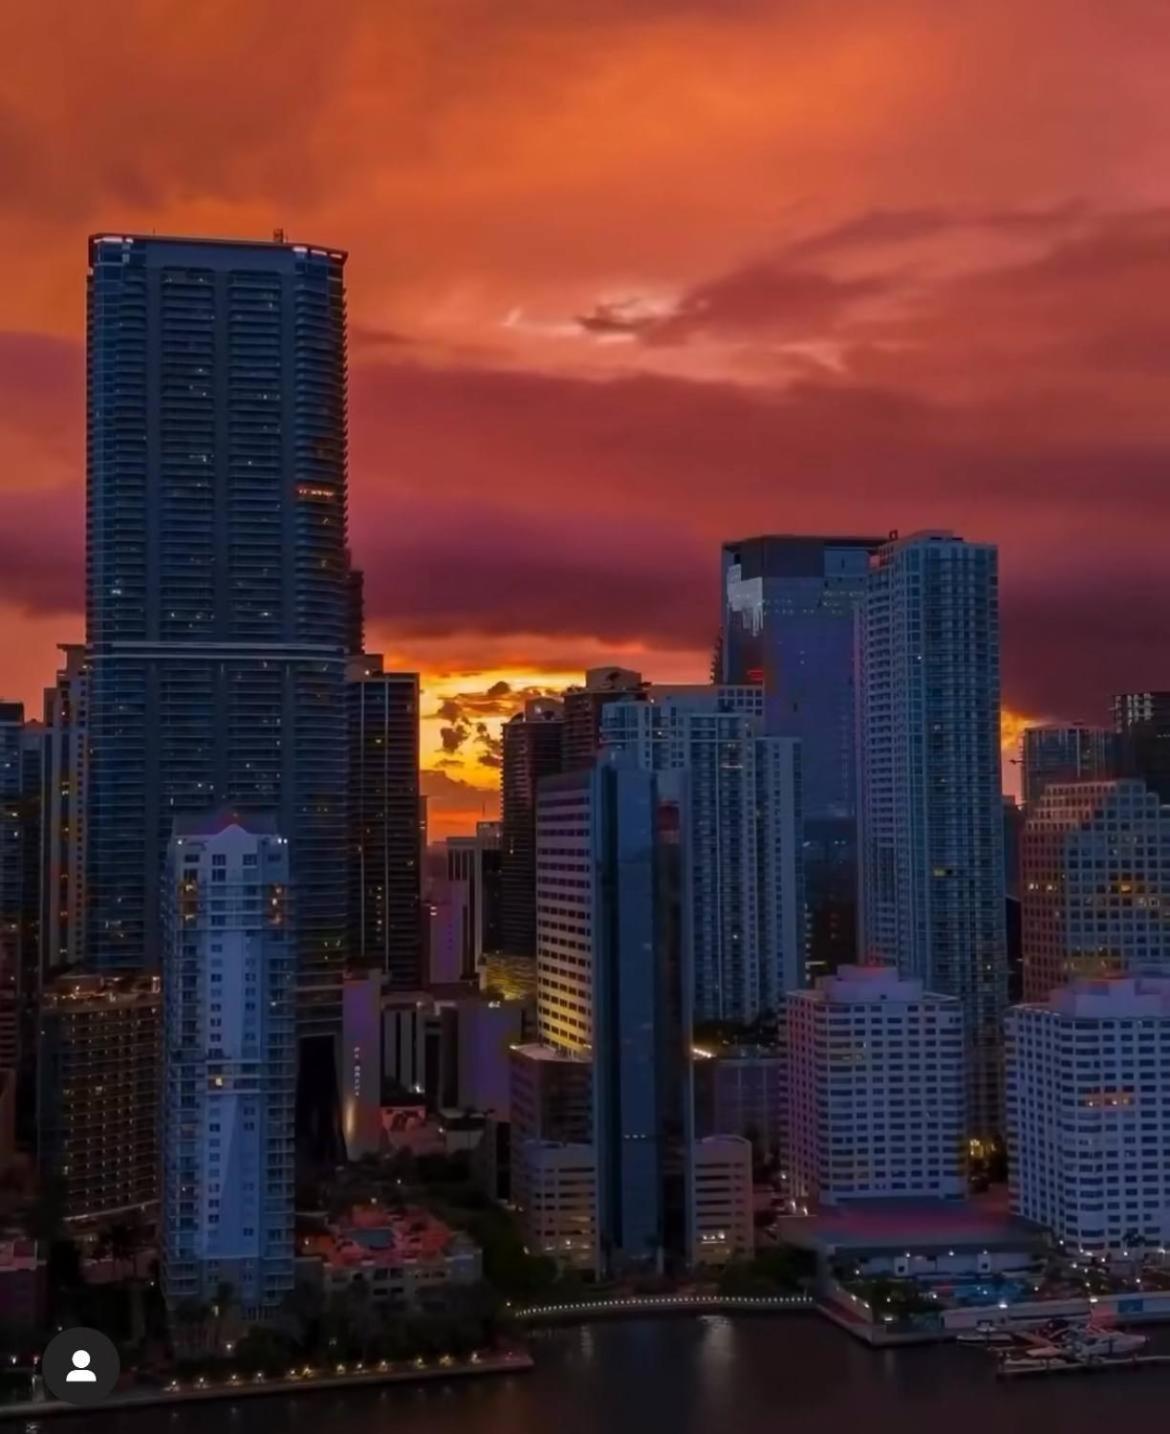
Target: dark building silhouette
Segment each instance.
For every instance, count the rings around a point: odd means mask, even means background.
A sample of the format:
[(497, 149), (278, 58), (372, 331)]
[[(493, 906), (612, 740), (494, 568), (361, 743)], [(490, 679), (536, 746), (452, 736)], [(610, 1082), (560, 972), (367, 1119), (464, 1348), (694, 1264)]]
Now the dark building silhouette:
[(367, 653), (350, 660), (347, 680), (350, 761), (349, 958), (351, 966), (381, 970), (392, 987), (415, 989), (423, 979), (423, 943), (419, 823), (419, 674), (383, 671), (383, 657)]
[(511, 718), (503, 727), (501, 794), (501, 948), (509, 955), (535, 959), (536, 943), (535, 891), (536, 875), (536, 795), (541, 778), (562, 772), (564, 745), (564, 713), (561, 701), (541, 698), (526, 702), (525, 710)]
[(346, 543), (347, 385), (344, 252), (302, 245), (99, 234), (89, 243), (87, 601), (89, 767), (86, 812), (87, 961), (102, 972), (156, 966), (161, 948), (160, 891), (165, 850), (174, 821), (229, 803), (242, 814), (270, 812), (288, 839), (298, 897), (297, 1016), (301, 1038), (338, 1036), (346, 927), (346, 741), (345, 662), (352, 624)]
[(765, 724), (768, 735), (798, 738), (801, 744), (805, 884), (808, 913), (808, 969), (811, 977), (857, 959), (858, 815), (855, 654), (855, 614), (864, 591), (870, 558), (883, 539), (852, 536), (766, 535), (725, 543), (722, 552), (722, 632), (715, 651), (724, 684), (761, 684), (765, 690)]
[(1115, 721), (1121, 745), (1122, 774), (1141, 778), (1156, 793), (1163, 804), (1170, 804), (1170, 690), (1118, 694), (1114, 699)]

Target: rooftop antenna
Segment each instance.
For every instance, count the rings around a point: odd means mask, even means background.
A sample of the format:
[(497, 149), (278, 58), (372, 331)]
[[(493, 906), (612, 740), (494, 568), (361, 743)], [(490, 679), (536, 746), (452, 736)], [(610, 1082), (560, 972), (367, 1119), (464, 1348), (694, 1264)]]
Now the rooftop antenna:
[(273, 230), (273, 242), (280, 244), (285, 244), (285, 231), (283, 227), (278, 227)]

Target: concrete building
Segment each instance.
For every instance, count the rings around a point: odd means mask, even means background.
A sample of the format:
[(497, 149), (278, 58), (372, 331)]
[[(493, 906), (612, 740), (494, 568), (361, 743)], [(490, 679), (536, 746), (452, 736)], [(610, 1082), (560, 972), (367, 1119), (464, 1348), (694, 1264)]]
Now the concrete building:
[(567, 773), (592, 766), (602, 746), (601, 726), (603, 709), (612, 702), (640, 690), (644, 680), (639, 672), (618, 667), (598, 667), (586, 671), (584, 686), (568, 688), (563, 695), (564, 729), (563, 768)]
[(722, 551), (722, 619), (719, 679), (728, 684), (758, 683), (764, 689), (766, 732), (800, 741), (802, 773), (802, 818), (808, 923), (808, 961), (810, 978), (857, 958), (858, 810), (855, 621), (866, 587), (870, 555), (882, 544), (880, 537), (765, 535), (724, 543)]
[(530, 1042), (516, 1047), (511, 1051), (511, 1194), (526, 1244), (531, 1251), (547, 1255), (566, 1267), (595, 1274), (600, 1267), (597, 1166), (594, 1141), (593, 1066), (589, 1057)]
[(1049, 1229), (1072, 1249), (1102, 1256), (1170, 1244), (1170, 980), (1163, 978), (1119, 978), (1111, 980), (1076, 981), (1053, 992), (1044, 1002), (1016, 1006), (1008, 1015), (1006, 1059), (1009, 1166), (1014, 1213)]
[(419, 827), (419, 678), (417, 672), (385, 672), (381, 655), (363, 654), (349, 658), (346, 687), (348, 717), (350, 858), (349, 867), (349, 961), (356, 966), (381, 969), (391, 985), (408, 990), (417, 988), (422, 976), (423, 945)]
[(499, 822), (478, 822), (473, 836), (448, 838), (446, 845), (447, 867), (447, 888), (460, 914), (459, 933), (459, 979), (467, 980), (478, 979), (483, 969), (486, 953), (497, 951), (500, 941), (500, 868), (501, 836)]
[(772, 1046), (695, 1047), (693, 1073), (696, 1138), (727, 1134), (747, 1137), (761, 1155), (775, 1159), (782, 1155), (786, 1146), (787, 1096), (787, 1057), (779, 1044)]
[(133, 1212), (152, 1212), (159, 1195), (158, 1113), (160, 1097), (160, 980), (158, 977), (62, 976), (46, 987), (41, 1000), (37, 1112), (39, 1173), (42, 1181), (54, 1181), (62, 1190), (66, 1219), (71, 1222), (109, 1222)]
[(604, 708), (602, 727), (606, 751), (623, 753), (645, 771), (686, 772), (687, 782), (681, 817), (686, 840), (686, 888), (688, 907), (683, 929), (694, 977), (694, 1020), (751, 1023), (767, 1012), (778, 1012), (785, 991), (804, 985), (806, 956), (801, 801), (801, 755), (796, 740), (763, 735), (763, 689), (744, 687), (647, 688), (636, 700), (621, 700)]
[(23, 1105), (31, 1111), (35, 1096), (36, 1014), (41, 977), (41, 832), (42, 814), (44, 730), (40, 723), (26, 722), (23, 703), (0, 702), (0, 1069), (17, 1070)]
[(1022, 945), (1025, 1001), (1043, 1001), (1054, 988), (1074, 979), (1109, 974), (1170, 974), (1170, 809), (1141, 780), (1125, 779), (1050, 784), (1029, 814), (1022, 842)]
[(963, 1012), (956, 998), (925, 992), (921, 980), (901, 977), (891, 968), (846, 966), (834, 976), (819, 979), (814, 989), (790, 994), (786, 1014), (790, 1101), (790, 1189), (799, 1204), (833, 1205), (852, 1200), (956, 1199), (966, 1194)]
[(1040, 800), (1049, 784), (1056, 782), (1065, 783), (1086, 780), (1105, 780), (1119, 776), (1120, 746), (1118, 734), (1111, 730), (1078, 725), (1065, 726), (1045, 725), (1025, 729), (1021, 740), (1022, 792), (1025, 808), (1031, 811)]
[(526, 703), (524, 710), (504, 724), (502, 742), (501, 805), (501, 949), (510, 955), (534, 960), (536, 952), (536, 806), (538, 786), (543, 778), (563, 771), (564, 712), (561, 701), (543, 697)]
[(690, 1219), (690, 1264), (695, 1268), (724, 1265), (733, 1259), (750, 1258), (754, 1252), (754, 1217), (751, 1142), (737, 1135), (712, 1135), (695, 1141), (692, 1153)]
[(244, 1318), (256, 1319), (273, 1312), (293, 1285), (296, 937), (288, 845), (269, 819), (223, 814), (177, 821), (167, 870), (165, 900), (161, 1257), (163, 1290), (169, 1305), (213, 1299), (220, 1282), (230, 1283)]
[(967, 1052), (968, 1112), (973, 1136), (994, 1137), (1001, 1128), (1001, 1025), (1008, 985), (1001, 778), (997, 553), (991, 545), (968, 543), (948, 532), (925, 532), (888, 542), (873, 559), (860, 622), (863, 869), (863, 949), (867, 959), (894, 966), (932, 992), (958, 997), (963, 1007)]

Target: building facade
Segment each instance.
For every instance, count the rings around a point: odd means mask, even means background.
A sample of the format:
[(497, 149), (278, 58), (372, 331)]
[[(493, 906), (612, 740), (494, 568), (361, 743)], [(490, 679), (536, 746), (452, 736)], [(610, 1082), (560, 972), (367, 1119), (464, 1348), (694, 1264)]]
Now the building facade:
[(567, 772), (591, 767), (596, 759), (602, 744), (601, 726), (602, 712), (609, 703), (640, 690), (644, 680), (639, 672), (617, 667), (600, 667), (587, 670), (583, 687), (570, 687), (563, 695), (564, 728), (563, 769)]
[(298, 896), (298, 1020), (304, 1038), (339, 1036), (346, 915), (346, 750), (345, 661), (351, 627), (346, 533), (346, 327), (343, 252), (282, 242), (254, 243), (102, 234), (89, 241), (87, 526), (88, 768), (86, 824), (86, 961), (102, 972), (154, 966), (162, 949), (161, 878), (173, 821), (231, 803), (242, 812), (273, 812), (289, 846)]
[(774, 1046), (701, 1046), (695, 1048), (693, 1072), (696, 1136), (735, 1135), (748, 1138), (760, 1155), (774, 1159), (782, 1156), (786, 1147), (787, 1097), (787, 1058), (779, 1041)]
[(785, 992), (803, 985), (806, 978), (802, 827), (802, 771), (800, 745), (794, 739), (762, 735), (763, 691), (756, 686), (687, 688), (649, 687), (639, 699), (614, 702), (603, 713), (603, 736), (607, 751), (624, 753), (643, 770), (687, 773), (682, 820), (687, 839), (687, 939), (694, 978), (694, 1020), (748, 1024), (780, 1008)]
[(1121, 751), (1122, 773), (1145, 781), (1164, 803), (1170, 805), (1170, 691), (1147, 691), (1119, 694), (1114, 697), (1114, 713)]
[(1071, 1251), (1104, 1256), (1170, 1244), (1170, 979), (1119, 979), (1075, 982), (1054, 992), (1043, 1002), (1015, 1006), (1008, 1015), (1006, 1059), (1010, 1183), (1014, 1213), (1049, 1228)]
[(461, 915), (460, 932), (460, 979), (480, 979), (486, 954), (498, 950), (500, 939), (500, 863), (501, 843), (500, 824), (496, 822), (478, 822), (473, 836), (448, 838), (446, 845), (448, 887), (457, 898)]
[(1029, 814), (1022, 842), (1022, 943), (1024, 1000), (1043, 1001), (1054, 988), (1076, 979), (1111, 974), (1170, 975), (1170, 809), (1140, 780), (1051, 783)]
[(1120, 741), (1117, 733), (1108, 729), (1074, 725), (1029, 727), (1024, 730), (1021, 742), (1022, 791), (1025, 807), (1030, 810), (1038, 803), (1048, 785), (1054, 782), (1064, 783), (1085, 780), (1104, 780), (1120, 775)]
[(164, 1294), (170, 1306), (214, 1299), (221, 1282), (230, 1284), (245, 1319), (274, 1312), (293, 1285), (294, 1245), (293, 1217), (296, 1068), (296, 941), (289, 846), (269, 819), (226, 814), (177, 822), (166, 875), (164, 972), (161, 1259)]
[(349, 738), (349, 818), (351, 830), (349, 873), (349, 960), (354, 966), (381, 970), (392, 987), (415, 989), (422, 978), (423, 929), (419, 824), (419, 678), (416, 672), (385, 672), (381, 655), (365, 654), (350, 659), (346, 683)]
[(808, 923), (808, 962), (811, 977), (856, 959), (857, 945), (858, 833), (855, 622), (867, 581), (869, 558), (882, 541), (873, 537), (770, 535), (725, 543), (722, 550), (721, 681), (731, 684), (758, 683), (764, 688), (767, 733), (799, 740), (801, 747), (804, 859)]
[(722, 1266), (734, 1259), (750, 1259), (754, 1252), (753, 1157), (751, 1141), (738, 1135), (718, 1134), (697, 1139), (694, 1143), (691, 1176), (690, 1265), (697, 1269), (707, 1266)]
[(555, 699), (539, 699), (526, 702), (525, 710), (504, 723), (502, 743), (501, 810), (501, 950), (511, 956), (533, 959), (536, 953), (535, 887), (536, 883), (536, 801), (539, 784), (544, 777), (561, 773), (563, 764), (564, 720), (563, 705)]
[(801, 1205), (832, 1205), (851, 1200), (957, 1199), (966, 1194), (966, 1129), (963, 1013), (958, 999), (926, 992), (920, 980), (902, 977), (889, 967), (845, 967), (832, 977), (820, 978), (814, 989), (791, 994), (786, 1005), (786, 1034), (790, 1104), (789, 1153), (792, 1197)]
[(591, 1059), (583, 1054), (559, 1051), (548, 1045), (533, 1043), (516, 1045), (511, 1052), (510, 1088), (511, 1196), (528, 1250), (554, 1258), (562, 1267), (595, 1274), (602, 1263), (598, 1228), (597, 1167), (594, 1141), (593, 1068)]
[(88, 665), (84, 645), (74, 644), (61, 647), (66, 659), (53, 687), (47, 688), (44, 695), (45, 748), (42, 811), (42, 963), (48, 975), (80, 964), (86, 955), (84, 874), (87, 752), (87, 707)]
[[(43, 728), (37, 723), (26, 723), (23, 704), (0, 702), (0, 1069), (11, 1069), (25, 1076), (35, 1068), (36, 1010), (40, 987), (41, 853)], [(33, 1088), (22, 1078), (22, 1094), (31, 1105)]]
[(968, 1053), (969, 1113), (972, 1135), (994, 1137), (1001, 1127), (1000, 1035), (1008, 984), (1001, 778), (997, 553), (993, 546), (968, 543), (950, 533), (928, 532), (890, 541), (873, 559), (860, 626), (863, 850), (863, 948), (868, 958), (893, 965), (932, 992), (958, 997), (963, 1006)]
[(46, 985), (40, 1004), (37, 1115), (39, 1176), (43, 1186), (52, 1183), (60, 1190), (66, 1221), (102, 1222), (155, 1210), (159, 1189), (158, 1115), (160, 1095), (160, 982), (158, 977), (113, 977), (61, 976)]

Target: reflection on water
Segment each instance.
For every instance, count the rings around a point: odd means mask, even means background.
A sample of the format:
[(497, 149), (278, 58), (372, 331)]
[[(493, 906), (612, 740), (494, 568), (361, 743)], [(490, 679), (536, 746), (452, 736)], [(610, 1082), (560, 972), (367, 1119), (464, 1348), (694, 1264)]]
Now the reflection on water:
[(529, 1375), (367, 1391), (331, 1392), (158, 1411), (62, 1418), (43, 1423), (37, 1434), (184, 1434), (320, 1434), (576, 1434), (804, 1434), (1031, 1434), (1052, 1426), (1066, 1434), (1098, 1434), (1109, 1420), (1160, 1428), (1170, 1399), (1170, 1373), (1157, 1370), (1007, 1383), (995, 1381), (991, 1359), (982, 1351), (939, 1346), (875, 1353), (813, 1315), (739, 1319), (720, 1316), (608, 1322), (536, 1332), (532, 1341), (539, 1367)]

